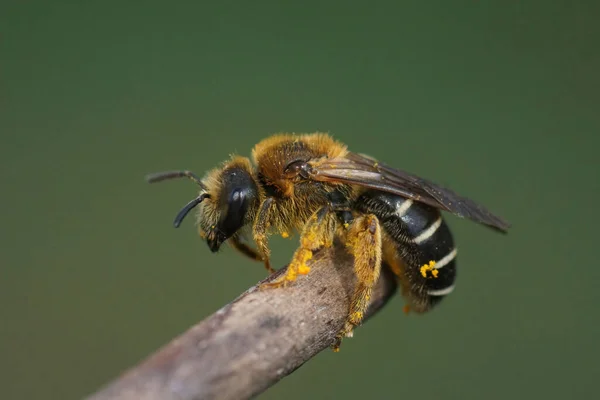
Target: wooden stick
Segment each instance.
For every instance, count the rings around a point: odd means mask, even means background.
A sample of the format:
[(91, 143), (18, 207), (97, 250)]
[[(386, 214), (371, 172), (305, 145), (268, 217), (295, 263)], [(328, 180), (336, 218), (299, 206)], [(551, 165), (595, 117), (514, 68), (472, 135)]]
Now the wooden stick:
[[(349, 297), (355, 281), (351, 257), (337, 245), (333, 248), (319, 251), (309, 263), (312, 271), (285, 288), (257, 290), (257, 286), (250, 288), (236, 299), (194, 326), (135, 367), (131, 369), (88, 398), (92, 400), (137, 399), (185, 400), (198, 399), (248, 399), (264, 391), (333, 343), (337, 333), (342, 327), (349, 309)], [(384, 268), (374, 291), (367, 318), (382, 307), (396, 290), (396, 281), (387, 268)], [(271, 281), (285, 271), (285, 267), (265, 280)], [(351, 338), (342, 342), (342, 348), (353, 345)], [(360, 335), (360, 327), (354, 331)]]

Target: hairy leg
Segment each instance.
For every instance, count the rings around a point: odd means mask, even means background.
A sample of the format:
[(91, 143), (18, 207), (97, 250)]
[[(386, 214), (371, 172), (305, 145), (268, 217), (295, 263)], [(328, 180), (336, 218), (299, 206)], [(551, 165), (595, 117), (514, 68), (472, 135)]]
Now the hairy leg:
[(336, 215), (330, 206), (326, 206), (314, 213), (309, 219), (303, 229), (300, 236), (300, 246), (295, 252), (285, 275), (273, 282), (264, 284), (263, 286), (272, 288), (276, 287), (285, 286), (287, 283), (295, 281), (298, 275), (303, 275), (309, 273), (310, 269), (305, 263), (313, 257), (313, 251), (323, 247), (331, 247), (334, 237), (336, 229)]
[(255, 261), (263, 261), (263, 259), (259, 253), (255, 250), (246, 244), (241, 241), (239, 237), (233, 236), (228, 242), (233, 248), (249, 258)]
[(343, 328), (339, 333), (336, 341), (332, 347), (334, 351), (338, 351), (343, 337), (351, 337), (354, 327), (359, 325), (362, 321), (370, 301), (373, 287), (379, 277), (381, 269), (382, 249), (381, 228), (377, 217), (369, 214), (361, 216), (355, 219), (350, 226), (346, 238), (346, 246), (354, 258), (354, 269), (357, 280), (355, 288), (351, 298), (349, 312), (347, 320)]
[(265, 268), (272, 274), (274, 271), (270, 264), (270, 252), (268, 245), (267, 231), (269, 227), (269, 220), (272, 208), (274, 205), (274, 198), (269, 197), (263, 201), (259, 208), (258, 214), (253, 227), (253, 237), (257, 245), (258, 253), (265, 264)]

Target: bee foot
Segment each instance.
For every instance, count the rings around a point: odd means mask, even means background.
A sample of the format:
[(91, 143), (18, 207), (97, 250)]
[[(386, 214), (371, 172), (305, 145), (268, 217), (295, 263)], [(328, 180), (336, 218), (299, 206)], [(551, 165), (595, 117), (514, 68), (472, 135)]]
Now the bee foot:
[(334, 353), (335, 351), (336, 353), (340, 351), (340, 349), (342, 338), (338, 335), (335, 340), (333, 344), (330, 346)]
[(343, 329), (336, 335), (336, 338), (334, 342), (331, 346), (332, 350), (335, 352), (339, 352), (342, 340), (345, 338), (352, 338), (354, 333), (354, 327), (356, 326), (349, 322), (346, 322)]
[(346, 337), (350, 338), (353, 337), (355, 325), (350, 322), (346, 322), (344, 328), (339, 332), (338, 336), (342, 337)]
[(275, 289), (277, 288), (284, 287), (289, 283), (285, 279), (281, 279), (271, 282), (264, 283), (259, 286), (259, 290)]

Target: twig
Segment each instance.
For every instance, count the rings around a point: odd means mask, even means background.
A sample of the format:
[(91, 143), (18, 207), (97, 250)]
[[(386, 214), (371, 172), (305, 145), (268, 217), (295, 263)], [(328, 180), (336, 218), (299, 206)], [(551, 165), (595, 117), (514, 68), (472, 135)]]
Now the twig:
[[(87, 399), (91, 400), (136, 399), (186, 400), (195, 399), (248, 399), (262, 392), (298, 368), (312, 357), (332, 344), (346, 317), (349, 305), (349, 295), (353, 289), (354, 277), (351, 258), (338, 245), (333, 248), (320, 251), (310, 263), (311, 272), (285, 288), (260, 290), (255, 285), (229, 304), (191, 328), (135, 367), (130, 370)], [(380, 309), (396, 290), (395, 280), (384, 267), (373, 294), (367, 317)], [(347, 338), (342, 344), (342, 350), (353, 342)], [(280, 270), (265, 281), (270, 281), (284, 271)]]

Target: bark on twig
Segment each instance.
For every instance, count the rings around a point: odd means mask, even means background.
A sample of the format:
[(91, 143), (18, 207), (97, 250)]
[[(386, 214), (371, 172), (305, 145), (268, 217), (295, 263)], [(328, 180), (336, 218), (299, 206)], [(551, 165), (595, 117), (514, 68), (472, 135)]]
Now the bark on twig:
[[(141, 399), (181, 400), (196, 399), (247, 399), (261, 393), (333, 343), (336, 333), (341, 329), (347, 315), (350, 295), (355, 281), (351, 257), (337, 246), (319, 252), (309, 264), (312, 271), (306, 276), (302, 276), (292, 285), (281, 289), (256, 290), (255, 286), (160, 349), (154, 354), (116, 379), (98, 392), (90, 396), (88, 400)], [(380, 309), (396, 290), (396, 282), (386, 267), (382, 272), (373, 294), (367, 317)], [(353, 343), (351, 339), (342, 341), (342, 350)], [(270, 280), (282, 273), (284, 269), (265, 280)], [(360, 334), (360, 327), (355, 331)]]

